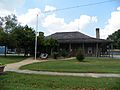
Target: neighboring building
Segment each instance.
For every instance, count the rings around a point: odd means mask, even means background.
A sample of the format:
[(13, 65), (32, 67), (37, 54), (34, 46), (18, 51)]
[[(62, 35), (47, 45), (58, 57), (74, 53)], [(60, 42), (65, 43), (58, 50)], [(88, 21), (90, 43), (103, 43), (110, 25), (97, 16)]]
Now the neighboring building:
[[(6, 53), (9, 54), (15, 54), (16, 53), (16, 49), (8, 49), (6, 46)], [(0, 46), (0, 54), (5, 54), (5, 46)]]
[(4, 54), (5, 52), (5, 46), (0, 46), (0, 54)]
[(94, 38), (79, 32), (78, 31), (74, 32), (61, 32), (55, 33), (49, 36), (46, 37), (48, 38), (52, 38), (57, 40), (59, 44), (59, 50), (63, 50), (64, 49), (74, 54), (75, 54), (75, 53), (79, 47), (80, 48), (82, 49), (84, 54), (87, 56), (102, 56), (107, 55), (105, 56), (110, 56), (110, 50), (112, 47), (112, 42), (108, 40), (100, 39), (99, 38), (100, 34), (99, 36), (99, 28), (97, 28), (96, 31), (96, 38)]

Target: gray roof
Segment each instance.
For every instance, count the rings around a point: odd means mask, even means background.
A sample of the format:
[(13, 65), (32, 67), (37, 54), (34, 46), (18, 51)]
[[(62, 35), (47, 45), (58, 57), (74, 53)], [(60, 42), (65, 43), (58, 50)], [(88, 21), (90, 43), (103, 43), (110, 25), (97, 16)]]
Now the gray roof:
[(46, 37), (48, 38), (52, 38), (58, 40), (59, 43), (76, 43), (87, 42), (85, 43), (90, 42), (94, 42), (103, 43), (104, 42), (105, 43), (112, 42), (107, 40), (94, 38), (84, 34), (77, 31), (75, 32), (61, 32), (55, 33), (49, 36)]

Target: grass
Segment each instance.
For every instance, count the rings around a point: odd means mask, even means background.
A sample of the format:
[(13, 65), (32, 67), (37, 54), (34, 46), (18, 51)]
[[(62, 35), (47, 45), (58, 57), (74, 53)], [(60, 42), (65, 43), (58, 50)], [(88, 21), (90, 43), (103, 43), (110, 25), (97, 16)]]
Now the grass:
[(0, 56), (0, 63), (5, 64), (17, 62), (23, 60), (27, 58), (28, 57), (18, 56), (9, 56), (3, 57), (5, 56)]
[(50, 71), (65, 72), (80, 72), (89, 73), (87, 72), (96, 73), (120, 73), (120, 60), (118, 59), (102, 58), (87, 58), (83, 61), (85, 62), (80, 62), (74, 59), (75, 60), (71, 60), (61, 61), (62, 60), (51, 61), (39, 63), (37, 63), (39, 62), (35, 63), (21, 67), (21, 69), (27, 69), (39, 71), (40, 70), (46, 71)]
[(44, 75), (22, 74), (15, 73), (9, 72), (5, 73), (7, 74), (1, 75), (0, 76), (0, 90), (119, 90), (120, 88), (120, 78), (96, 78), (84, 77), (80, 77), (64, 76), (50, 76)]

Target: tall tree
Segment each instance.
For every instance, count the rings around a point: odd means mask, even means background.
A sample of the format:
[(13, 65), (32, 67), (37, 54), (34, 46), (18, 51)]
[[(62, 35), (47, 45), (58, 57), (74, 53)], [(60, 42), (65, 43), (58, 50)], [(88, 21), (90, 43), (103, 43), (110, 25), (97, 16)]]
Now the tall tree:
[(13, 15), (9, 15), (4, 17), (0, 17), (0, 28), (3, 28), (4, 33), (1, 34), (3, 35), (1, 43), (4, 44), (5, 48), (5, 57), (7, 52), (6, 51), (7, 46), (9, 48), (15, 48), (16, 46), (16, 41), (13, 35), (11, 35), (12, 30), (14, 30), (14, 29), (17, 25), (18, 24), (17, 19), (17, 17), (16, 16), (12, 14)]
[(17, 17), (13, 14), (11, 15), (7, 15), (9, 16), (2, 17), (2, 20), (4, 27), (5, 32), (8, 33), (12, 31), (17, 25), (18, 24)]
[(2, 27), (0, 27), (0, 45), (3, 45), (4, 41), (3, 38), (4, 40), (5, 33), (6, 32), (4, 32)]
[(43, 32), (39, 32), (39, 34), (37, 40), (38, 41), (37, 44), (37, 50), (39, 53), (44, 52), (45, 52), (45, 37)]
[(114, 32), (113, 34), (109, 35), (107, 39), (110, 40), (114, 41), (113, 42), (113, 47), (117, 49), (120, 49), (120, 28), (119, 30)]
[(19, 49), (23, 49), (24, 51), (24, 55), (26, 56), (30, 51), (31, 53), (31, 51), (34, 46), (35, 33), (34, 33), (33, 29), (27, 26), (27, 25), (23, 27), (24, 26), (19, 25), (19, 26), (15, 28), (12, 32), (15, 37), (17, 41), (17, 48)]

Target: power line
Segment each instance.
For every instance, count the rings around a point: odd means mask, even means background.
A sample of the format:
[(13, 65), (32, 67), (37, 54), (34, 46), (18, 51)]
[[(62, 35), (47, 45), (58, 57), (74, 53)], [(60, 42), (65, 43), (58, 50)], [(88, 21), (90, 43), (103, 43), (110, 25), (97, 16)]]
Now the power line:
[(70, 9), (78, 8), (83, 7), (95, 5), (106, 3), (115, 1), (117, 0), (109, 0), (100, 2), (85, 4), (76, 6), (69, 7), (58, 9), (49, 11), (45, 11), (42, 13), (49, 13), (53, 12), (62, 11)]

